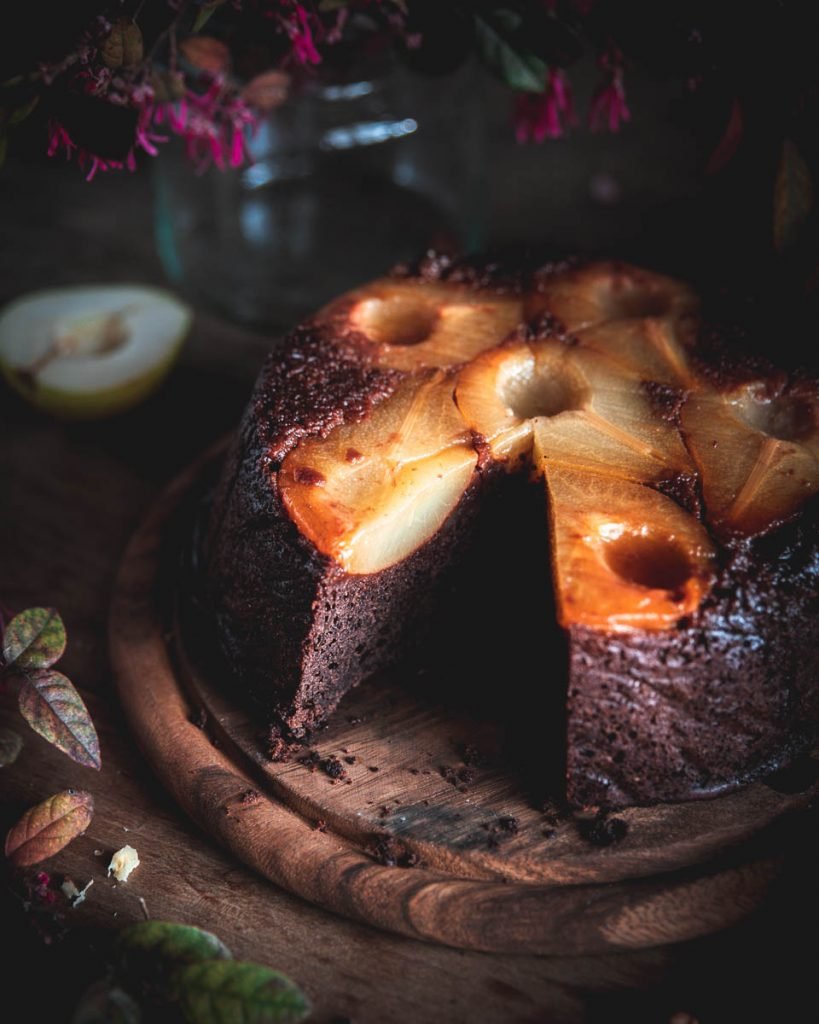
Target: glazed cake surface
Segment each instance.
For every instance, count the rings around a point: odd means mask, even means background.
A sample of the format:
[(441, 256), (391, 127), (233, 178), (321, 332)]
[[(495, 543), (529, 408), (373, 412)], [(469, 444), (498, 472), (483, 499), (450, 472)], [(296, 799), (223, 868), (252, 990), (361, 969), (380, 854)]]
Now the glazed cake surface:
[(552, 589), (554, 612), (543, 633), (558, 629), (566, 647), (564, 679), (547, 670), (531, 685), (560, 687), (565, 728), (566, 794), (571, 805), (616, 806), (693, 798), (729, 789), (785, 764), (815, 738), (819, 709), (819, 547), (816, 530), (819, 483), (819, 387), (808, 375), (788, 375), (729, 346), (703, 319), (697, 294), (684, 283), (626, 264), (547, 265), (523, 272), (431, 258), (341, 297), (298, 328), (268, 357), (225, 465), (212, 505), (205, 552), (208, 597), (219, 642), (241, 687), (271, 723), (271, 755), (283, 756), (327, 719), (345, 693), (365, 677), (397, 662), (433, 611), (450, 566), (477, 555), (471, 541), (490, 495), (503, 495), (511, 476), (526, 476), (545, 492), (543, 588)]

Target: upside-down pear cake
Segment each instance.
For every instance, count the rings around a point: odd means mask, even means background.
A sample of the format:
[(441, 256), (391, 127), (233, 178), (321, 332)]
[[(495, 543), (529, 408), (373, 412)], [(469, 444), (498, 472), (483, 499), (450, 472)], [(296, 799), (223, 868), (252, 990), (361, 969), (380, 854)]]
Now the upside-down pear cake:
[[(809, 376), (786, 374), (726, 344), (701, 316), (698, 295), (687, 285), (648, 270), (613, 262), (550, 265), (520, 273), (431, 257), (341, 297), (295, 329), (265, 363), (214, 496), (205, 551), (208, 596), (219, 640), (240, 683), (273, 721), (273, 755), (308, 737), (361, 679), (394, 663), (429, 611), (440, 580), (453, 561), (481, 556), (467, 542), (489, 495), (501, 494), (513, 475), (529, 477), (546, 497), (536, 551), (549, 550), (537, 570), (554, 596), (551, 629), (564, 638), (564, 678), (532, 674), (529, 686), (562, 686), (566, 792), (570, 804), (617, 806), (690, 798), (722, 791), (784, 765), (812, 740), (819, 717), (819, 553), (816, 492), (819, 488), (819, 387)], [(492, 644), (491, 631), (452, 642)], [(501, 530), (517, 530), (512, 511)]]

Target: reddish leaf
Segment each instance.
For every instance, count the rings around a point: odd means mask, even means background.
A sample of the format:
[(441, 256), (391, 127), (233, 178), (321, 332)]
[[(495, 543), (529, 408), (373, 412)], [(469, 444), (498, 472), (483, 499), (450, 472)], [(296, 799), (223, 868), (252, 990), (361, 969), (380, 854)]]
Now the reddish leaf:
[(15, 616), (7, 626), (3, 643), (3, 654), (7, 665), (14, 664), (17, 669), (33, 669), (46, 668), (57, 662), (64, 652), (66, 644), (66, 634), (62, 620), (58, 612), (52, 608), (30, 608)]
[(31, 673), (24, 682), (19, 694), (19, 709), (31, 728), (78, 763), (99, 770), (101, 763), (98, 737), (87, 709), (80, 695), (67, 677), (58, 671), (47, 669)]
[(188, 62), (202, 70), (215, 74), (219, 74), (227, 70), (230, 60), (230, 52), (225, 44), (214, 38), (203, 36), (194, 36), (185, 39), (179, 44), (179, 48)]
[(743, 109), (739, 99), (734, 97), (726, 126), (720, 140), (710, 155), (705, 168), (705, 173), (710, 175), (719, 172), (728, 164), (735, 154), (743, 137), (744, 127)]
[(7, 834), (5, 844), (5, 853), (13, 865), (20, 867), (35, 864), (55, 854), (88, 828), (93, 816), (93, 799), (90, 793), (84, 791), (66, 790), (51, 797), (27, 811), (20, 820)]
[(291, 78), (287, 73), (277, 69), (273, 69), (256, 76), (245, 86), (242, 92), (242, 98), (251, 106), (262, 111), (267, 111), (280, 106), (285, 102), (288, 96)]
[(805, 162), (793, 142), (786, 138), (783, 144), (782, 152), (774, 189), (774, 213), (773, 232), (775, 249), (780, 252), (789, 247), (796, 239), (813, 206), (814, 196), (811, 174)]

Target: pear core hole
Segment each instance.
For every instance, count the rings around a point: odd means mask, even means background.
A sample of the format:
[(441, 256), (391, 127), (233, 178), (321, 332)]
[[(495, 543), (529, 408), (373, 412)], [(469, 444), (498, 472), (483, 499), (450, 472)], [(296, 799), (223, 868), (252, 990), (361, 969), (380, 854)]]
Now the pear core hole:
[(807, 437), (813, 432), (815, 425), (815, 404), (805, 398), (791, 396), (765, 397), (750, 391), (738, 402), (738, 410), (741, 418), (753, 429), (779, 440), (794, 441)]
[(613, 319), (650, 318), (662, 317), (668, 314), (671, 308), (671, 295), (661, 290), (629, 285), (624, 287), (607, 291), (604, 304), (609, 314)]
[(392, 296), (383, 299), (375, 298), (363, 300), (353, 312), (352, 317), (355, 326), (376, 342), (396, 346), (411, 346), (421, 343), (431, 335), (439, 319), (439, 309), (433, 304), (418, 297), (410, 296)]
[(587, 399), (587, 388), (577, 375), (564, 366), (551, 373), (547, 367), (533, 374), (520, 374), (510, 377), (501, 385), (501, 398), (514, 415), (522, 419), (530, 419), (538, 417), (553, 417), (565, 412), (582, 408)]
[(692, 567), (687, 553), (674, 541), (667, 538), (627, 534), (606, 543), (605, 559), (610, 569), (625, 581), (645, 588), (672, 591), (678, 591), (692, 575)]

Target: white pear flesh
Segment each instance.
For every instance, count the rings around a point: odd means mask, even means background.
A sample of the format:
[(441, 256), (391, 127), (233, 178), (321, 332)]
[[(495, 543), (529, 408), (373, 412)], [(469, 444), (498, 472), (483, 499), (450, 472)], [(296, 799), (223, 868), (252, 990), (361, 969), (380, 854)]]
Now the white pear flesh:
[(9, 384), (30, 403), (61, 418), (88, 419), (111, 415), (136, 405), (158, 387), (174, 363), (189, 330), (192, 317), (191, 309), (165, 290), (139, 285), (94, 285), (51, 289), (26, 294), (7, 305), (0, 315), (0, 368)]
[(478, 457), (470, 433), (452, 398), (454, 381), (451, 375), (436, 371), (405, 381), (392, 396), (381, 403), (364, 422), (341, 425), (324, 438), (318, 437), (301, 442), (285, 459), (279, 474), (279, 483), (288, 512), (303, 534), (351, 575), (374, 573), (401, 561), (435, 535), (462, 498), (474, 476)]

